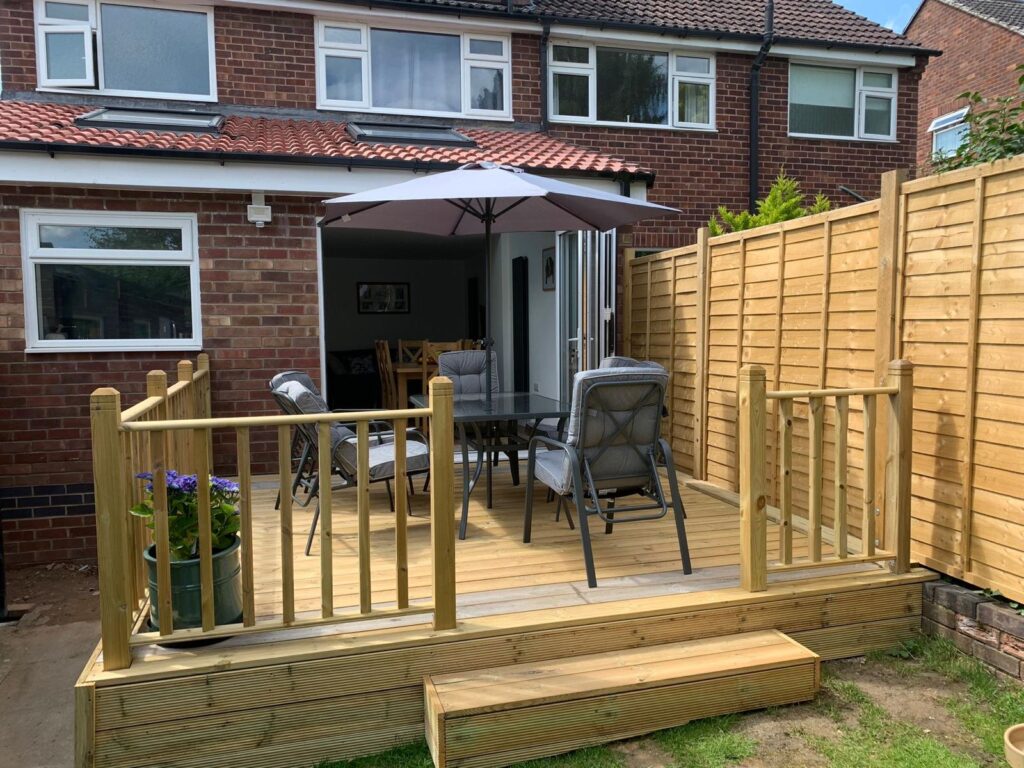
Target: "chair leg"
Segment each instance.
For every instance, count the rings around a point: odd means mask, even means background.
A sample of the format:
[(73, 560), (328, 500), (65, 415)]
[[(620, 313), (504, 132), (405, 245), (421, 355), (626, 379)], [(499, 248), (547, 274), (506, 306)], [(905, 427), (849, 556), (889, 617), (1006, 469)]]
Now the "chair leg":
[(392, 512), (394, 511), (394, 495), (392, 489), (390, 480), (385, 480), (385, 484), (389, 500), (389, 506)]
[(559, 496), (556, 508), (555, 522), (559, 522), (561, 510), (564, 508), (567, 522), (569, 526), (570, 530), (575, 530), (575, 525), (568, 504), (565, 503), (565, 499), (563, 496)]
[(409, 489), (409, 493), (410, 497), (415, 495), (414, 485), (412, 476), (407, 476), (407, 480)]
[(610, 498), (606, 512), (608, 519), (605, 524), (605, 534), (608, 535), (613, 532), (614, 506), (615, 500)]
[(513, 486), (518, 486), (520, 482), (519, 461), (518, 451), (511, 451), (506, 453), (509, 460), (510, 469)]
[(597, 584), (592, 547), (590, 539), (588, 516), (580, 488), (574, 484), (573, 493), (580, 524), (580, 533), (588, 584), (589, 588), (596, 588)]
[(316, 530), (320, 513), (320, 503), (318, 498), (306, 544), (305, 551), (306, 556), (310, 555), (310, 553)]
[(536, 455), (534, 449), (531, 449), (528, 454), (525, 496), (523, 542), (529, 544), (531, 540), (532, 526), (533, 500), (534, 476), (535, 461)]
[(692, 573), (692, 568), (685, 526), (685, 509), (679, 493), (678, 482), (670, 449), (667, 444), (662, 446), (665, 456), (672, 504), (684, 574), (688, 575)]
[(424, 493), (428, 492), (431, 476), (428, 470), (424, 483), (423, 490)]
[(550, 503), (554, 500), (555, 496), (554, 491), (548, 487), (546, 497), (546, 503)]

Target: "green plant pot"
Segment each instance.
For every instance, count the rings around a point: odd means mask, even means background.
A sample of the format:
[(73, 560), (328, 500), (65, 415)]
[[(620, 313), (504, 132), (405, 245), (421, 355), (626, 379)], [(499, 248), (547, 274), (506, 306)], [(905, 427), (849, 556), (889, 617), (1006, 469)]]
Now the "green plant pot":
[[(242, 589), (240, 555), (240, 540), (236, 535), (233, 542), (228, 548), (213, 555), (213, 594), (215, 625), (238, 623), (242, 618)], [(175, 630), (202, 626), (200, 563), (198, 559), (171, 562), (171, 579), (173, 626)], [(154, 544), (143, 552), (148, 568), (149, 593), (151, 598), (150, 623), (154, 630), (159, 630), (157, 574), (157, 567)]]

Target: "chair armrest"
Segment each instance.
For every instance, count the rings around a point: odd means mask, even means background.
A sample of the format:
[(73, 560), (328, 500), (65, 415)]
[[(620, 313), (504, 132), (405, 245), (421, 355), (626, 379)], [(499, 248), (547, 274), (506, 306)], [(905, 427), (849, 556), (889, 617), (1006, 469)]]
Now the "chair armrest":
[(565, 443), (546, 436), (537, 435), (531, 438), (529, 444), (529, 450), (534, 451), (536, 445), (542, 444), (550, 448), (560, 449), (572, 454), (570, 447)]

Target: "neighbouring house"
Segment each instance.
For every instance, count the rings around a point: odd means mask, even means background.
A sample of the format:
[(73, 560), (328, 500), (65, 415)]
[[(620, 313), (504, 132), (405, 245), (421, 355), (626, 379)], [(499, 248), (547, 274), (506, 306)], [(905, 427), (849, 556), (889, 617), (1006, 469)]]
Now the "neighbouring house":
[[(549, 395), (564, 392), (584, 345), (591, 360), (613, 350), (620, 327), (616, 277), (630, 255), (687, 243), (719, 202), (741, 209), (784, 167), (810, 193), (825, 192), (839, 204), (855, 201), (842, 188), (873, 198), (882, 172), (915, 163), (919, 78), (931, 50), (824, 0), (779, 0), (767, 36), (765, 3), (640, 0), (630, 4), (569, 0), (325, 2), (214, 0), (207, 4), (118, 0), (6, 0), (0, 8), (0, 406), (5, 438), (0, 450), (5, 538), (10, 563), (91, 558), (94, 550), (87, 401), (94, 387), (116, 385), (130, 402), (140, 397), (143, 374), (201, 349), (210, 353), (217, 415), (249, 415), (274, 411), (265, 383), (275, 371), (296, 367), (313, 372), (334, 406), (373, 406), (373, 339), (479, 337), (484, 301), (493, 304), (501, 377)], [(480, 160), (496, 161), (681, 208), (679, 217), (602, 235), (572, 232), (501, 236), (495, 249), (493, 295), (483, 296), (479, 241), (317, 230), (322, 199)], [(404, 283), (405, 312), (361, 314), (356, 291), (370, 283)], [(254, 468), (271, 467), (274, 440), (253, 434)], [(528, 323), (512, 316), (514, 308), (527, 306)], [(755, 81), (759, 95), (752, 121), (750, 95)], [(512, 345), (516, 325), (528, 343)], [(599, 300), (580, 301), (583, 285)]]
[(1024, 64), (1024, 0), (923, 0), (907, 28), (906, 35), (925, 46), (942, 50), (944, 55), (933, 60), (921, 77), (918, 116), (918, 163), (925, 166), (934, 153), (954, 153), (966, 134), (967, 104), (959, 95), (976, 90), (988, 99), (1009, 96), (1018, 93), (1018, 65)]

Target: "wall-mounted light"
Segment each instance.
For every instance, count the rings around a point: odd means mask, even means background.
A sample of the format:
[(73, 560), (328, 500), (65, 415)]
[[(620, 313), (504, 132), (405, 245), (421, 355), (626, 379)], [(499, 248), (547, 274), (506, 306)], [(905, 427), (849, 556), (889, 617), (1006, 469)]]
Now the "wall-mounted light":
[(259, 229), (272, 221), (272, 211), (271, 206), (265, 204), (264, 192), (252, 192), (252, 203), (247, 206), (247, 219)]

